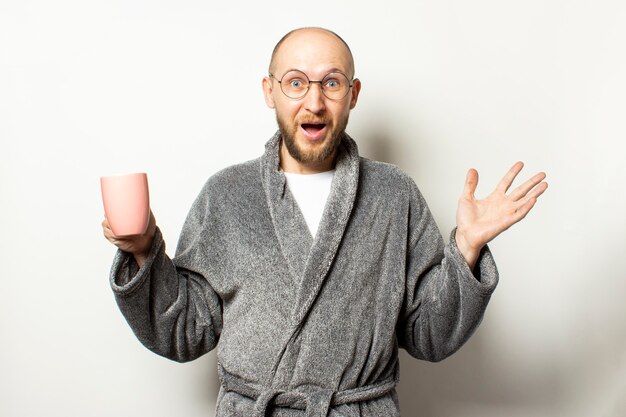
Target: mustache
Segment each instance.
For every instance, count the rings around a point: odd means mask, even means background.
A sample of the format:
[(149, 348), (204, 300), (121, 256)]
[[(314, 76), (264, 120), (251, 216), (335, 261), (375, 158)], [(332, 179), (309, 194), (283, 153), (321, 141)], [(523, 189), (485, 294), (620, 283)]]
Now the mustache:
[(328, 125), (330, 124), (330, 120), (324, 119), (312, 119), (306, 118), (308, 119), (299, 120), (298, 123), (299, 125), (308, 124), (321, 124)]
[(296, 119), (296, 122), (301, 125), (307, 124), (314, 125), (326, 125), (331, 124), (332, 120), (332, 119), (326, 116), (322, 115), (317, 115), (317, 117), (314, 115), (305, 115), (300, 118), (301, 119)]

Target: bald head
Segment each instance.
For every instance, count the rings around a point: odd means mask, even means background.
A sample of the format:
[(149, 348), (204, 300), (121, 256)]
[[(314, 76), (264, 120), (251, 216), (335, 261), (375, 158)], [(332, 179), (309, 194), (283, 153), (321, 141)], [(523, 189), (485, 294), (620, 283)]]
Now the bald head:
[(334, 32), (327, 29), (315, 27), (306, 27), (292, 30), (282, 37), (273, 49), (269, 69), (270, 74), (276, 74), (278, 63), (282, 60), (283, 56), (281, 55), (285, 45), (288, 45), (290, 50), (299, 45), (297, 44), (310, 44), (313, 40), (318, 45), (325, 43), (332, 46), (339, 51), (346, 63), (346, 74), (349, 78), (353, 78), (355, 73), (354, 60), (350, 49), (347, 43), (338, 35)]

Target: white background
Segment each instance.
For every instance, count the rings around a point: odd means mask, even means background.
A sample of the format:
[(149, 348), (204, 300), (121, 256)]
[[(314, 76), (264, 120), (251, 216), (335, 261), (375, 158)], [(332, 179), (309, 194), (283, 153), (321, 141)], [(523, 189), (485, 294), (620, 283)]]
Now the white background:
[(214, 352), (188, 364), (178, 364), (154, 355), (138, 343), (116, 307), (107, 279), (114, 249), (102, 236), (99, 175), (141, 171), (149, 173), (152, 207), (172, 255), (186, 212), (208, 176), (228, 165), (257, 157), (276, 128), (274, 116), (262, 100), (261, 83), (273, 46), (284, 33), (296, 27), (314, 25), (334, 29), (351, 45), (363, 88), (348, 128), (365, 156), (398, 164), (417, 181), (446, 237), (453, 226), (457, 200), (469, 167), (477, 168), (481, 176), (477, 194), (484, 197), (516, 160), (526, 161), (525, 177), (546, 170), (550, 187), (527, 218), (491, 243), (502, 278), (481, 327), (467, 345), (444, 363), (420, 363), (402, 352), (400, 398), (403, 415), (424, 417), (499, 416), (626, 416), (626, 338), (625, 223), (626, 7), (624, 1), (486, 0), (388, 1), (367, 5), (362, 1), (219, 3), (207, 1), (1, 0), (0, 5), (0, 416), (211, 416), (218, 388)]

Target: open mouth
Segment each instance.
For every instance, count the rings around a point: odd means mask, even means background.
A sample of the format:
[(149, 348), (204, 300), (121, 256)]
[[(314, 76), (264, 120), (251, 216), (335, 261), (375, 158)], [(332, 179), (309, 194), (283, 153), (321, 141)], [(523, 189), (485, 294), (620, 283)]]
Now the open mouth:
[(311, 134), (314, 134), (318, 132), (323, 129), (326, 125), (324, 124), (316, 124), (306, 123), (301, 125), (304, 130)]
[(305, 137), (310, 140), (316, 140), (322, 137), (326, 130), (326, 124), (320, 123), (304, 123), (300, 125)]

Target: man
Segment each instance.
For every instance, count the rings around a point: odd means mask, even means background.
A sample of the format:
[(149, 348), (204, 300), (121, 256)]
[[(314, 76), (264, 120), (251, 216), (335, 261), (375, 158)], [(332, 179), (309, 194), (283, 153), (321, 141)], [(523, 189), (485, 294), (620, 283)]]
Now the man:
[(177, 361), (191, 361), (216, 347), (221, 384), (216, 414), (224, 416), (318, 416), (400, 416), (395, 386), (398, 380), (398, 346), (420, 359), (439, 361), (456, 351), (476, 329), (499, 277), (487, 243), (527, 214), (547, 186), (542, 172), (505, 195), (523, 165), (517, 162), (485, 201), (473, 197), (478, 178), (475, 170), (469, 170), (457, 214), (457, 226), (446, 246), (416, 184), (397, 167), (359, 157), (356, 143), (344, 132), (351, 109), (355, 108), (361, 87), (348, 46), (334, 33), (317, 27), (290, 31), (275, 48), (268, 75), (262, 82), (266, 104), (276, 111), (279, 130), (267, 143), (263, 157), (227, 168), (210, 178), (193, 205), (185, 223), (174, 260), (165, 255), (164, 241), (152, 215), (146, 235), (117, 239), (103, 221), (104, 235), (119, 248), (112, 267), (111, 284), (120, 308), (140, 341), (154, 352)]

